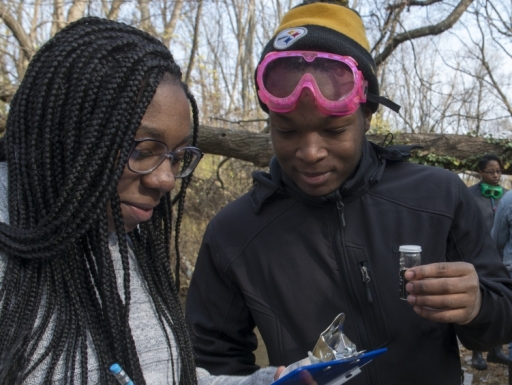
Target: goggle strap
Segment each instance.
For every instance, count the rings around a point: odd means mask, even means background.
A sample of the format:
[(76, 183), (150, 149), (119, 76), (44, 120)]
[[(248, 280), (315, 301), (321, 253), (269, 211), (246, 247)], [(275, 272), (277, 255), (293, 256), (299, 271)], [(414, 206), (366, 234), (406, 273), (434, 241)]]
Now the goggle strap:
[(367, 93), (367, 101), (380, 104), (389, 108), (395, 112), (398, 113), (401, 107), (401, 106), (386, 98), (382, 96), (377, 96), (373, 94), (369, 93)]

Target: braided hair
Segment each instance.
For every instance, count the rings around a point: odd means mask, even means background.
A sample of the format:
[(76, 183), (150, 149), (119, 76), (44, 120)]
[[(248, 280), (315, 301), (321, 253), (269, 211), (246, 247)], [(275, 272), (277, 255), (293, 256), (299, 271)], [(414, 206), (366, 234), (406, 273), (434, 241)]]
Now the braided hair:
[[(181, 72), (167, 48), (160, 42), (146, 33), (124, 24), (99, 18), (87, 17), (69, 25), (44, 45), (30, 62), (24, 78), (11, 103), (1, 152), (7, 162), (9, 223), (0, 223), (0, 249), (6, 261), (0, 295), (0, 384), (19, 384), (31, 374), (44, 368), (42, 383), (52, 382), (57, 364), (64, 369), (64, 383), (72, 383), (77, 374), (83, 384), (88, 383), (88, 366), (91, 362), (91, 348), (99, 366), (98, 377), (100, 384), (115, 384), (116, 379), (108, 373), (108, 366), (117, 361), (137, 384), (146, 384), (128, 321), (130, 304), (129, 241), (134, 252), (163, 330), (171, 330), (180, 356), (171, 362), (179, 362), (179, 384), (197, 384), (191, 343), (178, 297), (179, 269), (173, 275), (170, 263), (172, 204), (169, 193), (162, 198), (150, 221), (141, 224), (126, 239), (117, 187), (129, 155), (136, 130), (163, 77), (172, 77), (182, 85), (193, 110), (193, 144), (197, 141), (198, 111), (196, 103), (181, 79)], [(107, 210), (108, 204), (112, 212), (124, 274), (124, 293), (119, 293), (109, 245)], [(178, 209), (176, 238), (178, 234), (189, 177), (183, 182), (176, 198)], [(171, 338), (165, 334), (171, 356)], [(179, 249), (175, 256), (179, 264)], [(50, 341), (43, 341), (50, 334)]]

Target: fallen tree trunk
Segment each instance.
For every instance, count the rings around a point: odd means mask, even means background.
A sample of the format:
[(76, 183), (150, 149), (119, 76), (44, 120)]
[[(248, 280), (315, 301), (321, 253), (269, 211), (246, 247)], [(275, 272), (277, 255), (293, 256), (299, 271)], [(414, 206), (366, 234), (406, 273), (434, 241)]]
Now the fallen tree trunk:
[[(509, 140), (489, 139), (481, 137), (473, 137), (465, 135), (393, 133), (392, 144), (420, 144), (424, 149), (414, 150), (411, 160), (415, 162), (437, 166), (456, 171), (475, 170), (476, 164), (482, 155), (489, 153), (494, 153), (502, 158), (506, 168), (504, 174), (512, 175), (512, 168), (509, 164), (512, 160), (512, 145)], [(273, 154), (269, 133), (258, 133), (240, 130), (235, 130), (206, 126), (201, 126), (198, 140), (199, 146), (205, 153), (221, 155), (250, 162), (257, 166), (263, 167), (267, 166)], [(367, 135), (368, 140), (381, 145), (385, 139), (388, 144), (390, 138), (384, 135)]]
[[(512, 142), (507, 139), (493, 139), (463, 135), (439, 134), (427, 134), (393, 133), (392, 144), (419, 144), (424, 148), (414, 151), (410, 161), (441, 167), (455, 171), (475, 171), (477, 162), (484, 154), (493, 153), (501, 157), (505, 165), (504, 174), (512, 175)], [(273, 154), (272, 144), (268, 133), (261, 133), (244, 130), (235, 130), (201, 125), (199, 130), (198, 145), (202, 151), (208, 154), (214, 154), (249, 162), (259, 167), (267, 167)], [(391, 138), (384, 135), (367, 135), (367, 139), (382, 146), (384, 140), (388, 144)], [(0, 122), (0, 129), (4, 127)]]

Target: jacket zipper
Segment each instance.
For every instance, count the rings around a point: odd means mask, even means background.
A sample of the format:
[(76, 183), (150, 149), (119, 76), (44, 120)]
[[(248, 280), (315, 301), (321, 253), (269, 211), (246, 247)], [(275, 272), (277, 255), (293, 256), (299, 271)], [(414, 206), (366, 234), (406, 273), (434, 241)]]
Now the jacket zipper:
[(371, 279), (369, 274), (369, 270), (367, 267), (365, 262), (363, 262), (359, 265), (361, 265), (360, 271), (361, 271), (363, 283), (365, 284), (366, 289), (367, 299), (370, 304), (373, 303), (373, 299), (370, 288), (370, 281)]
[[(344, 205), (339, 194), (336, 203), (336, 211), (338, 222), (343, 225), (335, 231), (337, 252), (339, 258), (342, 266), (341, 272), (344, 282), (350, 282), (351, 280), (349, 276), (347, 276), (349, 269), (346, 259), (344, 257), (342, 233), (343, 229), (346, 225), (344, 215)], [(348, 305), (354, 319), (354, 324), (363, 344), (364, 345), (369, 346), (369, 338), (365, 326), (364, 318), (361, 310), (359, 306), (358, 311), (354, 311), (349, 299)], [(373, 366), (369, 366), (366, 372), (369, 378), (371, 384), (375, 384), (379, 383), (376, 371)], [(357, 297), (353, 286), (349, 284), (346, 287), (349, 294), (349, 298), (355, 298)]]
[(345, 227), (344, 209), (344, 205), (341, 200), (340, 200), (336, 202), (337, 209), (341, 211), (341, 217), (343, 228)]

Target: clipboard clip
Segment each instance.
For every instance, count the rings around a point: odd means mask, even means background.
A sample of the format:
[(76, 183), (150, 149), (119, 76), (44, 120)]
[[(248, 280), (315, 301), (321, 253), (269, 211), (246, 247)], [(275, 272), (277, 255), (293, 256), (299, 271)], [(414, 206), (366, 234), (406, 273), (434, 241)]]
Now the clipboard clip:
[(343, 332), (343, 324), (345, 320), (345, 313), (340, 313), (333, 321), (325, 331), (321, 333), (319, 338), (312, 352), (307, 352), (311, 363), (325, 362), (337, 359), (344, 359), (356, 356), (363, 352), (358, 352), (356, 346)]
[(322, 362), (326, 362), (334, 360), (341, 360), (351, 358), (357, 359), (358, 357), (363, 355), (364, 351), (358, 352), (355, 344), (349, 340), (347, 336), (343, 332), (343, 324), (345, 320), (345, 313), (340, 313), (325, 331), (321, 333), (319, 338), (312, 352), (308, 351), (308, 357), (291, 364), (281, 373), (280, 378), (284, 377), (289, 373), (298, 368)]

